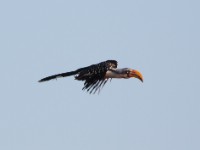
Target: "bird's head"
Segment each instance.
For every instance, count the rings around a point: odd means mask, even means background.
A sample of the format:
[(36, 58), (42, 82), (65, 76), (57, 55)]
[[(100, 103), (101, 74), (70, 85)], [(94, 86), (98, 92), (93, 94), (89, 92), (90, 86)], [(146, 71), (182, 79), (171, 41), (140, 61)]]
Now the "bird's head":
[(138, 71), (130, 68), (125, 68), (124, 70), (123, 68), (123, 73), (127, 75), (126, 76), (125, 78), (129, 78), (133, 77), (138, 79), (142, 82), (143, 82), (143, 78), (142, 74)]

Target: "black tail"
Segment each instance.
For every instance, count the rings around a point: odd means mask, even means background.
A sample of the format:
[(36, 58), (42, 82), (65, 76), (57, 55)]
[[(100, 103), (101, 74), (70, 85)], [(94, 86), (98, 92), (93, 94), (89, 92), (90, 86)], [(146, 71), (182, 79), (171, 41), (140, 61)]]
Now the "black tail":
[(77, 74), (79, 72), (75, 71), (70, 71), (72, 72), (68, 72), (54, 75), (49, 76), (42, 79), (37, 82), (42, 82), (47, 81), (61, 77), (65, 77)]

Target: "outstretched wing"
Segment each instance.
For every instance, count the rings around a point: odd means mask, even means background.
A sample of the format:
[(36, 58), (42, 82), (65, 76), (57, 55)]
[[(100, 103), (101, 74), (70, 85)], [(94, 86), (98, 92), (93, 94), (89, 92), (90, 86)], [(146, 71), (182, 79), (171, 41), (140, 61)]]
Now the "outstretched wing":
[(91, 93), (95, 93), (96, 91), (100, 91), (101, 88), (105, 85), (108, 80), (105, 76), (107, 71), (114, 68), (117, 68), (117, 61), (115, 60), (109, 60), (96, 64), (76, 70), (76, 72), (78, 72), (74, 79), (84, 81), (84, 86), (82, 90), (87, 90), (91, 95)]

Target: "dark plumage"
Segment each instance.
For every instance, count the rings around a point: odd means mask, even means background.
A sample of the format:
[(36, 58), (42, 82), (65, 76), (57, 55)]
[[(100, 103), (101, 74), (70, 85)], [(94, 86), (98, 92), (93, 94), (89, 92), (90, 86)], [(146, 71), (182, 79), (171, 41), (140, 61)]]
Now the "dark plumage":
[(99, 90), (100, 92), (101, 87), (103, 87), (107, 81), (108, 79), (109, 78), (105, 78), (106, 72), (109, 70), (117, 68), (117, 61), (115, 60), (109, 60), (96, 64), (90, 65), (90, 66), (78, 69), (74, 71), (58, 74), (46, 77), (38, 81), (41, 82), (48, 81), (52, 79), (55, 79), (61, 77), (66, 77), (68, 76), (75, 75), (75, 78), (76, 80), (85, 81), (84, 84), (84, 88), (83, 86), (82, 90), (86, 90), (91, 93), (94, 93)]

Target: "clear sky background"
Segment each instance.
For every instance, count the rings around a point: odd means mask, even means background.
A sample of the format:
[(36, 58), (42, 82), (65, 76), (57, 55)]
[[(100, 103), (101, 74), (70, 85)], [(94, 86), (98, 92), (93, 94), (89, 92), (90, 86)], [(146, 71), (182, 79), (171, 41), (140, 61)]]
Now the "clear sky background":
[[(1, 70), (0, 99), (0, 150), (7, 150), (68, 150), (196, 150), (200, 150), (200, 29), (200, 0), (169, 0), (165, 1), (153, 0), (103, 0), (99, 1), (89, 0), (82, 1), (78, 0), (71, 1), (63, 0), (36, 0), (32, 1), (22, 0), (0, 1), (0, 66)], [(90, 95), (82, 90), (83, 82), (75, 81), (73, 77), (65, 78), (43, 83), (37, 83), (39, 79), (52, 74), (69, 71), (109, 59), (117, 59), (120, 67), (129, 67), (141, 71), (144, 77), (144, 84), (137, 79), (121, 80), (112, 79), (111, 83), (107, 83), (99, 95)]]

